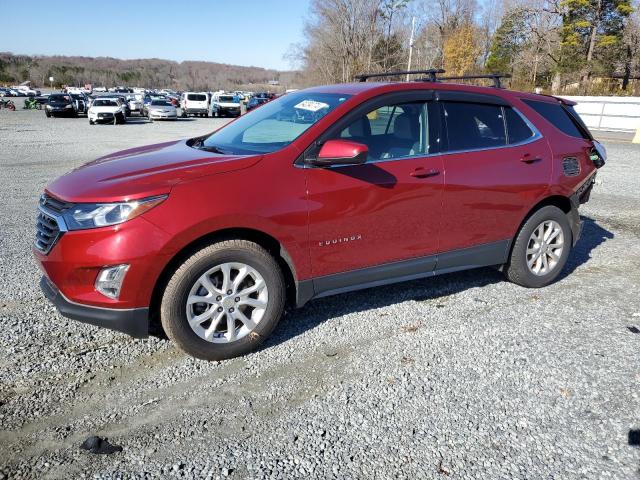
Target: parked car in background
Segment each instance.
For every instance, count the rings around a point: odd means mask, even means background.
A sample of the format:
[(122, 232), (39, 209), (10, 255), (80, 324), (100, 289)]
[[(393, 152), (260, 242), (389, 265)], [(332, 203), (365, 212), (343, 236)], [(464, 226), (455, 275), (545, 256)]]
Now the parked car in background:
[(142, 116), (143, 112), (143, 95), (138, 93), (134, 94), (126, 95), (127, 104), (131, 113), (135, 112)]
[(152, 101), (147, 107), (147, 116), (151, 121), (158, 120), (177, 120), (177, 110), (175, 106), (168, 100), (164, 99), (158, 99)]
[(40, 96), (41, 94), (40, 90), (32, 89), (31, 87), (24, 85), (20, 85), (18, 86), (14, 86), (10, 88), (18, 93), (18, 96)]
[(248, 101), (247, 106), (247, 111), (249, 111), (253, 109), (270, 101), (268, 98), (257, 97), (253, 97)]
[(93, 125), (97, 123), (107, 123), (122, 124), (126, 122), (126, 117), (125, 108), (120, 98), (98, 97), (93, 102), (88, 112), (89, 125)]
[(86, 115), (88, 111), (89, 107), (89, 101), (87, 95), (83, 92), (69, 92), (68, 95), (70, 95), (73, 100), (75, 104), (75, 109), (77, 114), (82, 114)]
[(12, 89), (4, 87), (0, 87), (0, 97), (14, 97), (18, 96), (18, 92)]
[(107, 92), (107, 88), (103, 86), (99, 87), (95, 87), (93, 88), (93, 92)]
[(154, 100), (168, 100), (166, 99), (168, 98), (163, 95), (152, 93), (148, 93), (150, 94), (146, 94), (143, 98), (142, 116), (147, 116), (148, 112), (148, 108)]
[(211, 107), (212, 115), (216, 117), (231, 116), (235, 117), (240, 115), (240, 101), (238, 96), (234, 94), (224, 94), (216, 93), (213, 97)]
[(46, 117), (67, 116), (76, 117), (78, 114), (76, 102), (69, 93), (54, 93), (49, 96), (45, 105), (45, 113)]
[(186, 117), (191, 115), (196, 116), (208, 117), (209, 111), (209, 97), (207, 93), (199, 92), (184, 92), (181, 98), (180, 105), (182, 117)]
[(123, 110), (126, 116), (131, 116), (131, 110), (125, 94), (111, 94), (102, 97), (98, 97), (100, 98), (115, 99), (123, 108)]

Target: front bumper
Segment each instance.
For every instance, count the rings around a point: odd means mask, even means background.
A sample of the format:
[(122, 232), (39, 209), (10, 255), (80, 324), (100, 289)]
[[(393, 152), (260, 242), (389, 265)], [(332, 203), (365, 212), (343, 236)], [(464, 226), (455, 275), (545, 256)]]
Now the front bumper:
[(208, 109), (204, 108), (187, 108), (182, 110), (187, 114), (203, 114), (208, 113)]
[(217, 110), (219, 114), (226, 115), (236, 116), (240, 115), (241, 111), (240, 108), (232, 107), (218, 107)]
[(175, 113), (162, 113), (150, 111), (148, 114), (149, 118), (154, 119), (173, 119), (173, 120), (177, 119), (177, 114)]
[(59, 312), (65, 317), (85, 323), (125, 333), (136, 338), (147, 338), (149, 331), (149, 308), (114, 309), (78, 304), (67, 299), (52, 282), (43, 276), (40, 281), (40, 286), (46, 298), (53, 303)]

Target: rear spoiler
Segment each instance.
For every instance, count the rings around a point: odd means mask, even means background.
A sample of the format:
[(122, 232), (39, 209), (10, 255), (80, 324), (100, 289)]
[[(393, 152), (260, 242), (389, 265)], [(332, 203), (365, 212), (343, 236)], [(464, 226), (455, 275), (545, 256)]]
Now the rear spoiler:
[(577, 102), (567, 99), (559, 97), (553, 96), (553, 97), (565, 105), (569, 106), (573, 106), (577, 105)]

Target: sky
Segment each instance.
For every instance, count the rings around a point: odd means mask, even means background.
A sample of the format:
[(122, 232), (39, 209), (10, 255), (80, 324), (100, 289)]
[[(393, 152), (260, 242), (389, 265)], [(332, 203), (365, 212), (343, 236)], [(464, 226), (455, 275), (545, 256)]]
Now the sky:
[(127, 59), (138, 58), (159, 58), (179, 61), (196, 60), (287, 70), (291, 68), (290, 61), (282, 57), (289, 51), (290, 45), (302, 41), (303, 24), (309, 9), (309, 0), (103, 0), (99, 2), (92, 0), (64, 0), (62, 8), (50, 0), (29, 0), (29, 16), (16, 15), (15, 21), (4, 22), (0, 32), (0, 50), (19, 54), (105, 56)]

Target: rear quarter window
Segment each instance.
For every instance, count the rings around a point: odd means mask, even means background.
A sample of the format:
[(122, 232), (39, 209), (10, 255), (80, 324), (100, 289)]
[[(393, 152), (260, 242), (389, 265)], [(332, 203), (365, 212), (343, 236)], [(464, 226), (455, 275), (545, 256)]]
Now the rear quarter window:
[(529, 100), (523, 100), (525, 104), (526, 104), (532, 108), (558, 129), (564, 133), (572, 137), (589, 139), (589, 136), (583, 131), (583, 127), (578, 125), (576, 121), (571, 116), (564, 108), (561, 104), (544, 102)]
[(504, 110), (507, 127), (508, 141), (510, 145), (524, 142), (532, 138), (535, 134), (518, 113), (511, 108), (505, 106)]

